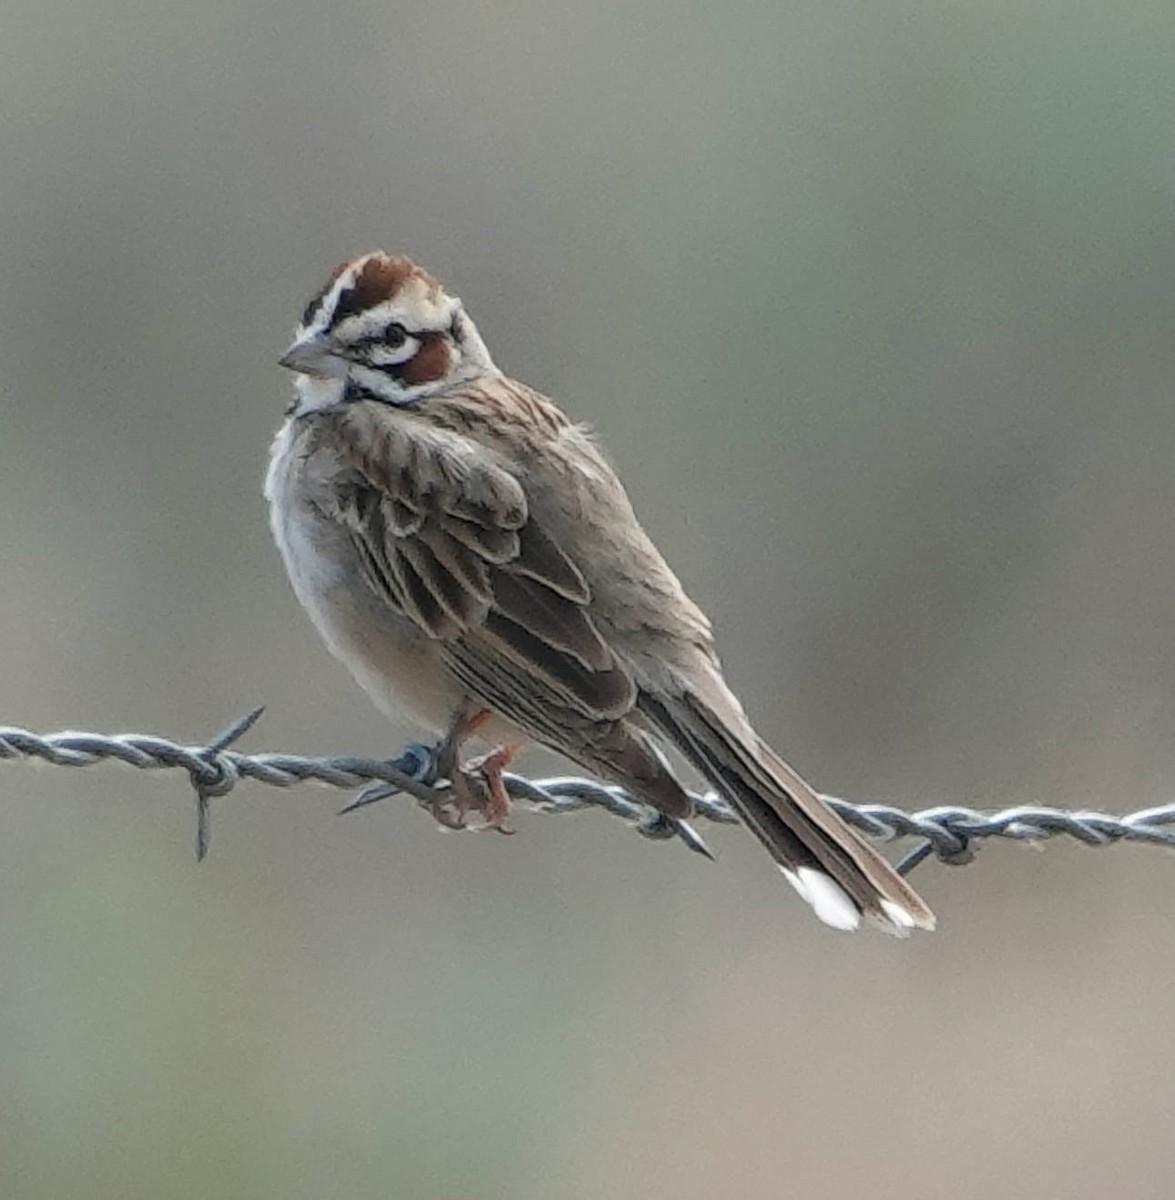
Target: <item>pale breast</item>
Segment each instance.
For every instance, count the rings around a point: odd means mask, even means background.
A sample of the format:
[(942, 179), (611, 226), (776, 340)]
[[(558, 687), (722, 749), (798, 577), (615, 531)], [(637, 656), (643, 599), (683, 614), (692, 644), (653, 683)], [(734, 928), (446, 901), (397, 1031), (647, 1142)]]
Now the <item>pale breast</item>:
[(462, 689), (445, 670), (435, 644), (413, 622), (378, 599), (364, 582), (351, 538), (341, 526), (324, 516), (314, 500), (344, 468), (329, 449), (314, 444), (310, 422), (288, 420), (274, 440), (265, 489), (272, 531), (296, 595), (333, 654), (343, 662), (381, 710), (391, 716), (409, 715), (438, 734), (445, 730), (452, 715), (463, 700)]

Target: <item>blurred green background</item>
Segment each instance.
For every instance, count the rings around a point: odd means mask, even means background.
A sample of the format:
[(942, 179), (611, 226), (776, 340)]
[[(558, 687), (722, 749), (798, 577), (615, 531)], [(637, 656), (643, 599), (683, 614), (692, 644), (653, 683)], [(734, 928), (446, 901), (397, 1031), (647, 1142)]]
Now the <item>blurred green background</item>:
[[(269, 540), (260, 479), (289, 384), (275, 364), (303, 303), (340, 258), (380, 246), (413, 255), (464, 297), (500, 363), (600, 429), (653, 535), (717, 625), (729, 674), (766, 736), (826, 792), (905, 805), (1042, 803), (1123, 811), (1169, 800), (1175, 790), (1175, 288), (1175, 9), (1172, 5), (871, 0), (681, 4), (132, 3), (5, 0), (0, 18), (0, 721), (41, 729), (145, 730), (197, 742), (256, 702), (270, 707), (247, 747), (313, 752), (390, 753), (415, 731), (387, 725), (311, 633)], [(515, 839), (443, 835), (398, 801), (337, 821), (338, 793), (244, 787), (218, 807), (212, 857), (197, 868), (185, 782), (114, 767), (78, 772), (0, 764), (0, 1194), (4, 1200), (233, 1197), (459, 1200), (673, 1197), (1168, 1197), (1171, 1193), (1175, 860), (1154, 850), (989, 845), (967, 870), (920, 869), (941, 932), (903, 944), (821, 929), (744, 834), (715, 830), (716, 867), (601, 818), (518, 817)]]

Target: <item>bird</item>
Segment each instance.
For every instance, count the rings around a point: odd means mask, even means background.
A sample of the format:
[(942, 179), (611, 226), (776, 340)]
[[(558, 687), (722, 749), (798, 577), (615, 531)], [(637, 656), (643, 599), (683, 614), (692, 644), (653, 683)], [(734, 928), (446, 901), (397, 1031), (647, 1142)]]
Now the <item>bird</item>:
[(494, 747), (474, 764), (486, 789), (437, 815), (444, 824), (465, 825), (470, 809), (479, 807), (486, 827), (501, 828), (509, 806), (501, 771), (526, 746), (538, 744), (623, 787), (672, 822), (689, 818), (693, 802), (667, 752), (674, 750), (732, 807), (821, 922), (848, 931), (867, 922), (898, 936), (936, 924), (930, 908), (885, 858), (847, 825), (756, 731), (724, 678), (710, 621), (687, 593), (637, 519), (623, 485), (588, 427), (568, 417), (549, 398), (500, 370), (461, 300), (410, 259), (378, 251), (345, 260), (310, 299), (280, 364), (294, 374), (293, 398), (272, 446), (265, 488), (271, 527), (294, 592), (329, 648), (386, 715), (409, 715), (445, 740), (451, 759), (469, 738)]

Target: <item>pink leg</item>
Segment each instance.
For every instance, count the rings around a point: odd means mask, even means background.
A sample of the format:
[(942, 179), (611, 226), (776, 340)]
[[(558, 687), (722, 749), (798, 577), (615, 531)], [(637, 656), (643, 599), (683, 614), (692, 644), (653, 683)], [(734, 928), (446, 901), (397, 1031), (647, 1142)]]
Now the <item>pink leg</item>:
[(437, 802), (432, 805), (433, 816), (441, 826), (448, 829), (465, 829), (469, 811), (481, 810), (484, 801), (459, 765), (458, 758), (461, 743), (478, 729), (491, 715), (489, 709), (459, 711), (455, 713), (448, 733), (439, 750), (439, 773), (451, 782), (450, 802)]
[(514, 832), (503, 825), (511, 810), (511, 802), (502, 777), (505, 769), (523, 746), (520, 744), (499, 746), (486, 756), (471, 760), (463, 765), (457, 763), (461, 743), (483, 725), (492, 714), (488, 708), (456, 714), (440, 755), (440, 773), (450, 780), (452, 803), (434, 805), (433, 812), (438, 823), (447, 828), (460, 829), (467, 827), (468, 814), (472, 811), (480, 812), (486, 820), (481, 828), (492, 829), (508, 834)]
[(504, 823), (511, 811), (511, 802), (502, 777), (505, 770), (519, 750), (518, 746), (502, 745), (479, 761), (469, 764), (466, 769), (479, 771), (488, 786), (488, 795), (481, 810), (486, 819), (485, 828), (508, 834), (514, 832), (505, 827)]

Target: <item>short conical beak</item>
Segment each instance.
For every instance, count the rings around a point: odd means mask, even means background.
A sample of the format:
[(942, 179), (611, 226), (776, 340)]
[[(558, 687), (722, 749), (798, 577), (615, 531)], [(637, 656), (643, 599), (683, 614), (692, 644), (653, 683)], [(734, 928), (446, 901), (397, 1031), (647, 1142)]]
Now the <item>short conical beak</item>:
[(335, 348), (331, 340), (321, 333), (296, 339), (278, 361), (281, 366), (298, 373), (320, 378), (328, 378), (345, 375), (347, 364), (334, 353)]

